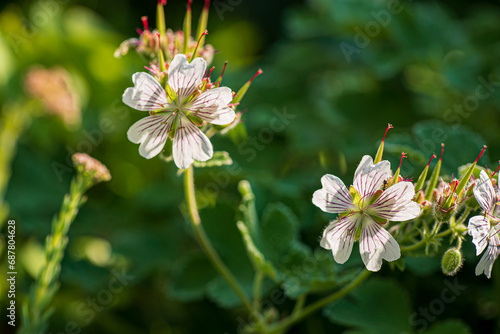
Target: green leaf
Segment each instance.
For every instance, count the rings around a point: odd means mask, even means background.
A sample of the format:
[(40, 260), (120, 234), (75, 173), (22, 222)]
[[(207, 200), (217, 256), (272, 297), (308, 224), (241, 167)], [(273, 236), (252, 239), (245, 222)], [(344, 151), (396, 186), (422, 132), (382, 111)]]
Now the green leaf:
[(425, 334), (471, 334), (472, 332), (467, 324), (460, 320), (456, 319), (448, 319), (435, 324), (429, 330), (425, 331)]
[(398, 284), (391, 280), (376, 279), (368, 281), (354, 290), (349, 297), (342, 299), (335, 303), (329, 305), (324, 309), (324, 313), (332, 322), (352, 327), (356, 333), (371, 334), (401, 333), (404, 332), (409, 333), (411, 329), (409, 321), (411, 311), (409, 298), (406, 291)]
[(238, 226), (247, 250), (247, 253), (256, 270), (261, 270), (274, 280), (278, 278), (275, 268), (279, 266), (283, 266), (283, 259), (287, 254), (297, 243), (299, 222), (292, 211), (282, 203), (273, 203), (268, 205), (264, 211), (261, 224), (257, 218), (257, 214), (255, 208), (255, 198), (250, 185), (248, 181), (242, 180), (238, 187), (243, 199), (240, 208), (242, 219), (238, 222)]
[(310, 248), (299, 241), (299, 231), (300, 223), (291, 209), (282, 203), (272, 203), (267, 205), (259, 223), (255, 207), (255, 199), (250, 184), (246, 181), (242, 181), (238, 187), (243, 198), (240, 206), (241, 220), (238, 225), (246, 246), (248, 255), (254, 265), (276, 281), (280, 283), (287, 296), (294, 299), (305, 293), (318, 292), (335, 289), (348, 282), (360, 272), (358, 267), (341, 269), (334, 261), (331, 253), (319, 248), (313, 253)]
[(218, 167), (226, 165), (232, 165), (233, 163), (232, 159), (230, 157), (228, 152), (222, 151), (216, 151), (215, 153), (214, 151), (212, 158), (208, 160), (203, 162), (194, 160), (193, 166), (198, 168), (209, 167)]
[(358, 275), (361, 269), (358, 267), (353, 267), (343, 268), (335, 263), (331, 252), (318, 247), (314, 253), (306, 246), (291, 248), (288, 255), (283, 260), (283, 275), (285, 276), (282, 287), (288, 297), (294, 299), (305, 293), (319, 293), (337, 288), (349, 282)]

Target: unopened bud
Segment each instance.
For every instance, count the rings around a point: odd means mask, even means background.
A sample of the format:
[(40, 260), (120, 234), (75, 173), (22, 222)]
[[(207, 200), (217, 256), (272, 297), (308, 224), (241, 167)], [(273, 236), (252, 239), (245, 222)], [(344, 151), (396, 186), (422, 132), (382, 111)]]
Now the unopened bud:
[(84, 153), (75, 153), (72, 157), (73, 162), (78, 172), (82, 173), (83, 175), (87, 175), (91, 176), (94, 182), (97, 183), (105, 181), (110, 181), (111, 177), (110, 173), (106, 166), (99, 161), (95, 159)]
[(457, 249), (455, 248), (451, 248), (446, 251), (442, 259), (442, 272), (446, 275), (450, 276), (454, 276), (462, 266), (463, 260), (461, 252)]

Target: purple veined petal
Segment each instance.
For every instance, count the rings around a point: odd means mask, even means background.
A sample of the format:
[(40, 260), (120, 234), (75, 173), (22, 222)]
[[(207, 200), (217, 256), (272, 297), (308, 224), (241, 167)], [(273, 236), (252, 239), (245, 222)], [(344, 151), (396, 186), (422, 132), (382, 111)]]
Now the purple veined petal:
[(376, 222), (369, 216), (365, 214), (365, 217), (360, 238), (360, 253), (363, 261), (367, 269), (371, 271), (379, 271), (382, 265), (382, 259), (389, 261), (394, 261), (400, 258), (400, 248), (397, 242), (389, 232), (383, 228), (380, 224)]
[(197, 97), (192, 101), (185, 105), (183, 109), (192, 111), (194, 115), (199, 117), (203, 120), (216, 125), (226, 125), (231, 123), (236, 116), (234, 110), (227, 106), (233, 99), (231, 90), (227, 87), (218, 87), (204, 92)]
[(147, 159), (150, 159), (159, 154), (163, 148), (168, 137), (168, 132), (170, 131), (172, 123), (175, 117), (173, 113), (168, 114), (163, 114), (152, 116), (148, 116), (143, 118), (132, 125), (127, 132), (127, 136), (130, 141), (137, 144), (141, 143), (139, 150), (140, 155)]
[(373, 161), (373, 160), (370, 155), (366, 155), (364, 156), (363, 156), (356, 170), (354, 175), (354, 179), (357, 179), (358, 176), (361, 172), (363, 170), (370, 167), (370, 166), (374, 166)]
[(358, 192), (362, 197), (372, 194), (376, 191), (382, 188), (384, 182), (391, 176), (390, 165), (388, 161), (384, 160), (374, 165), (373, 164), (373, 159), (369, 156), (365, 155), (362, 159), (355, 173), (353, 185)]
[(390, 187), (382, 193), (378, 199), (368, 208), (373, 215), (392, 221), (405, 221), (416, 218), (420, 213), (420, 205), (412, 200), (415, 195), (414, 185), (410, 182), (404, 181), (396, 184)]
[(477, 184), (474, 186), (473, 191), (475, 197), (477, 201), (486, 213), (491, 213), (491, 212), (496, 201), (496, 195), (492, 183), (490, 179), (485, 171), (481, 170), (480, 174), (480, 178)]
[(489, 278), (491, 278), (491, 273), (494, 263), (498, 257), (500, 253), (500, 241), (498, 231), (496, 231), (496, 234), (492, 235), (490, 239), (489, 245), (486, 251), (483, 255), (480, 261), (476, 267), (475, 272), (476, 275), (480, 275), (483, 273)]
[(168, 69), (168, 83), (172, 90), (178, 94), (178, 98), (181, 104), (185, 101), (185, 99), (195, 92), (202, 80), (206, 70), (206, 62), (203, 58), (197, 57), (190, 64), (184, 54), (176, 54)]
[(133, 76), (134, 87), (130, 87), (126, 89), (122, 97), (123, 102), (134, 109), (142, 111), (151, 111), (168, 108), (171, 106), (168, 101), (165, 90), (150, 74), (143, 72), (136, 72)]
[(323, 236), (320, 242), (321, 247), (331, 250), (334, 258), (337, 263), (342, 264), (348, 260), (352, 251), (357, 226), (361, 223), (362, 216), (358, 214), (353, 214), (331, 222), (323, 232)]
[(340, 213), (348, 211), (356, 207), (352, 203), (353, 199), (349, 191), (340, 178), (330, 174), (326, 174), (321, 179), (321, 181), (323, 188), (316, 191), (313, 195), (312, 202), (322, 210), (329, 213)]
[(189, 167), (195, 160), (200, 161), (207, 161), (213, 156), (213, 148), (211, 142), (202, 131), (198, 128), (186, 117), (181, 117), (180, 120), (179, 125), (176, 130), (173, 142), (173, 153), (174, 161), (178, 168), (185, 169)]
[(476, 248), (476, 255), (481, 254), (488, 244), (488, 238), (490, 231), (490, 222), (486, 217), (482, 216), (475, 216), (470, 218), (468, 225), (468, 234), (472, 236), (473, 240), (472, 241)]

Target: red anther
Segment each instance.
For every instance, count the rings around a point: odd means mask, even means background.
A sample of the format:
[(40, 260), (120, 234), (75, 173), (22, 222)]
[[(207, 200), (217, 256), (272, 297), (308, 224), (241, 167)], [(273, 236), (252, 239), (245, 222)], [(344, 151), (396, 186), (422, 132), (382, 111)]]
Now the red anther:
[(386, 135), (388, 131), (388, 130), (393, 128), (392, 124), (388, 123), (387, 127), (384, 134), (382, 141), (383, 143), (385, 140)]
[(157, 4), (160, 5), (160, 4), (164, 6), (167, 4), (167, 0), (158, 0)]
[(207, 76), (208, 77), (210, 77), (212, 72), (213, 71), (215, 67), (214, 66), (212, 67), (211, 68), (208, 73)]
[(141, 34), (142, 36), (143, 32), (141, 29), (137, 28), (136, 31), (140, 36)]
[(433, 154), (428, 162), (427, 167), (429, 167), (431, 162), (435, 157), (436, 159), (436, 156), (437, 155)]
[(444, 143), (441, 143), (441, 152), (440, 156), (439, 161), (441, 161), (443, 156), (445, 145)]
[(252, 78), (248, 81), (251, 82), (258, 76), (264, 72), (260, 69), (252, 76)]
[(191, 12), (192, 2), (192, 0), (188, 0), (188, 4), (187, 11), (190, 12)]
[(222, 69), (221, 73), (218, 79), (217, 78), (218, 86), (219, 88), (221, 84), (221, 83), (226, 67), (228, 63), (228, 61), (225, 61), (225, 62)]
[(488, 146), (484, 145), (481, 151), (475, 161), (477, 163), (480, 158), (481, 158), (484, 153), (484, 152), (487, 147)]
[(403, 158), (407, 158), (407, 153), (403, 152), (402, 151), (400, 162), (398, 169), (400, 169), (402, 164)]
[(499, 165), (492, 175), (490, 176), (492, 177), (499, 171), (500, 167), (500, 162), (499, 160)]
[(143, 16), (142, 15), (141, 20), (144, 26), (144, 30), (147, 31), (149, 31), (148, 21), (148, 17), (147, 16)]
[(210, 0), (205, 0), (204, 6), (204, 10), (208, 10), (210, 5)]

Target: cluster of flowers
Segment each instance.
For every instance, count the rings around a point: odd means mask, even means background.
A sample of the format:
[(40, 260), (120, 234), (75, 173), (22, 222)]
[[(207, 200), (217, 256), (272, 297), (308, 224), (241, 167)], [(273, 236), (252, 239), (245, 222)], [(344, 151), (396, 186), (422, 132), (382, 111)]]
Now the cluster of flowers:
[[(384, 141), (389, 125), (375, 158), (364, 156), (355, 172), (353, 185), (348, 189), (340, 178), (330, 174), (324, 175), (321, 180), (323, 188), (314, 193), (312, 202), (325, 212), (338, 214), (337, 219), (331, 222), (324, 231), (320, 244), (324, 248), (332, 251), (335, 262), (344, 263), (349, 259), (355, 241), (359, 241), (361, 258), (369, 271), (380, 271), (382, 260), (395, 261), (401, 257), (401, 249), (393, 234), (402, 227), (397, 223), (419, 219), (424, 212), (432, 211), (438, 231), (442, 223), (449, 223), (464, 204), (471, 206), (478, 203), (484, 211), (482, 215), (472, 217), (466, 230), (472, 236), (478, 255), (488, 246), (476, 269), (476, 275), (484, 274), (490, 278), (493, 264), (500, 252), (499, 247), (500, 211), (498, 186), (485, 171), (481, 171), (479, 181), (473, 179), (473, 172), (485, 148), (461, 178), (447, 182), (438, 179), (444, 148), (424, 194), (423, 187), (432, 157), (415, 184), (399, 176), (401, 165), (393, 175), (388, 161), (382, 159)], [(158, 30), (150, 31), (147, 18), (143, 17), (144, 30), (139, 30), (140, 37), (125, 40), (114, 54), (119, 58), (133, 48), (150, 62), (146, 72), (137, 72), (133, 76), (134, 87), (127, 88), (123, 95), (123, 102), (136, 110), (149, 112), (148, 116), (133, 124), (127, 134), (130, 141), (140, 145), (139, 153), (149, 160), (164, 150), (171, 152), (175, 165), (181, 169), (186, 169), (195, 161), (208, 161), (213, 155), (213, 147), (208, 137), (241, 120), (240, 114), (235, 112), (235, 108), (255, 77), (260, 74), (260, 69), (236, 94), (229, 88), (220, 86), (225, 67), (217, 80), (212, 83), (207, 67), (213, 58), (214, 48), (203, 44), (210, 0), (206, 0), (199, 24), (197, 40), (191, 37), (191, 0), (189, 0), (183, 31), (174, 32), (165, 28), (163, 8), (166, 0), (158, 0)], [(464, 236), (460, 232), (456, 236), (461, 241)], [(173, 142), (165, 148), (168, 138)], [(462, 260), (456, 261), (458, 269)]]
[[(212, 126), (227, 126), (240, 120), (240, 114), (235, 113), (235, 108), (255, 77), (260, 74), (260, 70), (235, 94), (229, 87), (221, 87), (221, 82), (225, 67), (217, 80), (213, 83), (210, 78), (213, 68), (207, 72), (207, 65), (211, 62), (213, 55), (213, 46), (203, 46), (203, 40), (207, 33), (205, 29), (210, 1), (206, 0), (204, 9), (200, 18), (199, 34), (197, 43), (190, 35), (191, 29), (191, 1), (188, 1), (188, 7), (184, 24), (184, 31), (173, 32), (165, 29), (163, 6), (167, 1), (158, 1), (158, 22), (159, 30), (150, 31), (146, 17), (142, 18), (145, 29), (140, 31), (140, 38), (126, 40), (116, 51), (114, 56), (120, 56), (127, 53), (130, 47), (134, 47), (138, 53), (151, 60), (149, 67), (144, 67), (151, 73), (141, 72), (135, 73), (132, 78), (135, 86), (126, 89), (123, 95), (123, 102), (134, 109), (149, 112), (149, 116), (143, 118), (132, 125), (127, 134), (130, 141), (140, 145), (139, 154), (148, 159), (153, 158), (163, 151), (172, 152), (174, 162), (179, 169), (186, 169), (195, 161), (208, 161), (213, 155), (213, 148), (208, 136), (220, 131), (224, 128)], [(168, 138), (172, 138), (172, 146), (165, 147)]]
[[(349, 259), (355, 241), (359, 240), (360, 255), (367, 269), (371, 271), (380, 271), (382, 260), (395, 261), (401, 257), (400, 247), (393, 235), (400, 227), (397, 223), (388, 230), (389, 222), (403, 222), (415, 219), (422, 215), (424, 210), (432, 210), (436, 224), (446, 223), (450, 224), (450, 217), (465, 205), (473, 206), (479, 202), (484, 214), (470, 218), (467, 230), (472, 237), (478, 255), (488, 247), (476, 268), (476, 275), (484, 274), (490, 279), (493, 264), (500, 252), (500, 240), (498, 235), (500, 228), (500, 194), (496, 180), (490, 179), (494, 176), (481, 169), (479, 181), (474, 179), (473, 172), (486, 147), (485, 146), (474, 163), (469, 167), (460, 180), (455, 179), (448, 183), (437, 179), (441, 162), (444, 145), (437, 166), (437, 174), (427, 183), (430, 190), (426, 196), (422, 189), (432, 157), (416, 184), (399, 177), (401, 165), (393, 176), (389, 161), (381, 160), (383, 149), (383, 140), (376, 157), (375, 161), (369, 156), (364, 156), (355, 172), (352, 186), (348, 189), (339, 177), (328, 174), (321, 178), (322, 188), (313, 194), (312, 202), (325, 212), (338, 214), (337, 219), (331, 222), (324, 231), (320, 244), (323, 248), (331, 250), (336, 263), (344, 263)], [(461, 266), (461, 259), (454, 262), (454, 273)], [(457, 253), (461, 257), (459, 250), (455, 249), (453, 254)], [(459, 235), (460, 240), (464, 235)]]

